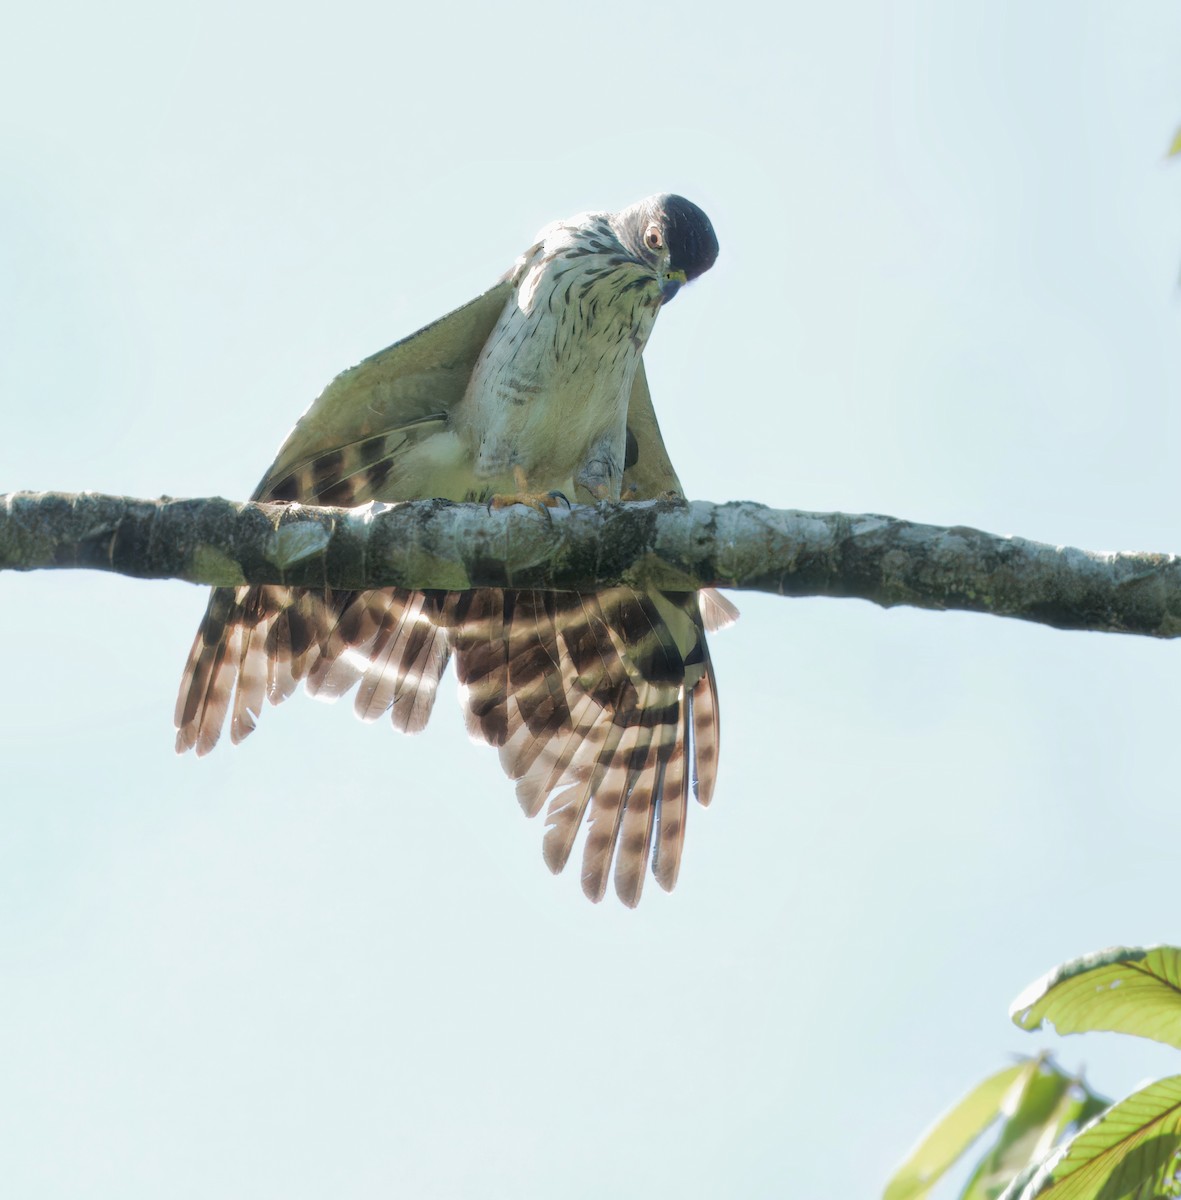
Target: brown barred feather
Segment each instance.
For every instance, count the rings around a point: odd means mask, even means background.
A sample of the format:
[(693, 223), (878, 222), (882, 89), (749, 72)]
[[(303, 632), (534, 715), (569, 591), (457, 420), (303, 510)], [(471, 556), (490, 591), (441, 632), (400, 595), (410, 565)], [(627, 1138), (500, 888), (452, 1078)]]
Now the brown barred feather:
[[(552, 797), (547, 810), (547, 827), (543, 840), (543, 857), (553, 873), (561, 872), (567, 862), (580, 829), (586, 811), (601, 783), (604, 772), (615, 752), (624, 730), (601, 711), (593, 714), (593, 720), (577, 746), (563, 779), (569, 785)], [(605, 892), (605, 876), (601, 890), (597, 888), (598, 880), (592, 878), (589, 888), (586, 877), (587, 859), (588, 851), (584, 850), (583, 892), (596, 903)]]
[(555, 619), (556, 594), (538, 591), (515, 592), (512, 628), (515, 640), (508, 650), (508, 690), (515, 700), (520, 720), (534, 733), (564, 727), (569, 721), (566, 680), (569, 669), (569, 659), (564, 653)]
[(690, 693), (692, 726), (693, 768), (692, 776), (694, 794), (702, 806), (708, 806), (712, 800), (717, 770), (720, 739), (720, 722), (712, 663), (706, 657), (706, 672)]
[(652, 857), (652, 871), (659, 885), (666, 891), (671, 891), (675, 885), (679, 871), (686, 830), (688, 806), (688, 775), (686, 771), (686, 758), (688, 750), (688, 708), (683, 704), (681, 721), (667, 761), (663, 765), (657, 787), (659, 802), (656, 807), (656, 824)]
[(588, 897), (601, 899), (614, 866), (615, 889), (625, 904), (638, 904), (648, 863), (666, 891), (676, 883), (684, 841), (689, 781), (703, 806), (712, 798), (718, 747), (716, 688), (702, 633), (708, 602), (697, 608), (693, 596), (646, 594), (618, 588), (594, 594), (483, 590), (443, 595), (391, 589), (321, 594), (268, 587), (215, 590), (190, 658), (177, 711), (178, 746), (208, 753), (229, 714), (233, 741), (241, 741), (257, 724), (264, 697), (278, 704), (304, 679), (309, 692), (334, 699), (359, 683), (355, 709), (367, 721), (389, 712), (396, 728), (412, 732), (425, 727), (447, 659), (454, 650), (468, 725), (473, 735), (500, 747), (502, 764), (529, 816), (549, 804), (543, 855), (553, 871), (564, 868), (585, 818), (582, 882)]
[(267, 637), (277, 615), (266, 610), (264, 589), (252, 589), (245, 612), (245, 619), (238, 627), (241, 645), (237, 666), (237, 677), (230, 717), (231, 739), (236, 745), (254, 729), (265, 698), (268, 675), (268, 663), (266, 651)]
[(206, 613), (195, 638), (183, 676), (174, 718), (178, 730), (176, 744), (178, 753), (194, 747), (200, 756), (210, 751), (216, 743), (228, 711), (234, 684), (234, 673), (240, 653), (240, 602), (237, 595), (246, 589), (217, 588), (212, 591)]
[(334, 700), (348, 692), (364, 673), (373, 644), (381, 629), (383, 616), (388, 606), (384, 593), (371, 591), (356, 593), (340, 593), (333, 596), (330, 606), (331, 620), (320, 636), (320, 654), (305, 676), (305, 687), (309, 694), (321, 699)]
[(648, 747), (644, 744), (647, 734), (642, 727), (610, 722), (608, 733), (593, 768), (589, 789), (590, 811), (584, 847), (581, 880), (584, 893), (594, 902), (600, 901), (605, 893), (616, 848), (624, 805), (626, 801), (630, 762), (636, 754), (646, 755)]
[(629, 769), (625, 793), (625, 805), (619, 829), (614, 880), (617, 896), (629, 907), (635, 907), (639, 901), (650, 854), (655, 816), (661, 803), (662, 769), (674, 746), (658, 736), (659, 731), (648, 729), (645, 733), (646, 745), (640, 745), (644, 757)]
[[(517, 760), (513, 755), (514, 748), (511, 742), (501, 748), (501, 764), (509, 778), (517, 780), (517, 798), (527, 815), (536, 815), (556, 788), (573, 782), (576, 777), (570, 768), (579, 750), (590, 745), (589, 737), (603, 711), (590, 696), (583, 696), (570, 705), (571, 714), (568, 727), (564, 725), (545, 737), (531, 735), (533, 746), (530, 753)], [(558, 871), (562, 868), (551, 864), (551, 870)]]
[(294, 649), (292, 630), (294, 604), (278, 612), (269, 629), (266, 645), (267, 661), (267, 674), (266, 695), (272, 704), (278, 704), (291, 695), (298, 685), (301, 656), (297, 656)]
[(691, 764), (703, 798), (711, 795), (716, 757), (716, 714), (701, 611), (693, 594), (647, 594), (617, 587), (597, 593), (476, 592), (454, 597), (446, 618), (463, 687), (461, 694), (470, 733), (499, 746), (505, 774), (516, 781), (519, 802), (530, 817), (549, 804), (543, 853), (552, 871), (562, 870), (587, 817), (582, 877), (584, 890), (593, 899), (601, 898), (614, 865), (616, 891), (626, 904), (638, 903), (649, 859), (662, 888), (671, 888), (677, 878), (684, 839), (690, 756), (696, 743), (705, 753)]
[(399, 631), (390, 661), (395, 663), (396, 691), (390, 711), (393, 727), (405, 733), (415, 733), (424, 730), (431, 713), (439, 681), (449, 659), (450, 651), (447, 632), (433, 623), (425, 605), (406, 621)]
[(368, 660), (355, 700), (354, 709), (360, 720), (371, 721), (378, 719), (390, 709), (397, 698), (401, 681), (397, 669), (401, 656), (395, 654), (404, 643), (398, 638), (407, 621), (413, 621), (420, 603), (416, 603), (415, 594), (401, 589), (390, 589), (385, 591), (363, 593), (370, 603), (379, 602), (381, 608), (372, 642), (367, 649)]
[(454, 594), (446, 610), (446, 623), (450, 630), (458, 680), (463, 692), (462, 703), (469, 735), (495, 746), (503, 745), (508, 735), (508, 641), (506, 635), (506, 618), (511, 621), (515, 592), (502, 592), (492, 588)]
[(438, 430), (446, 424), (446, 414), (436, 412), (384, 433), (367, 437), (316, 456), (267, 484), (265, 496), (256, 494), (255, 498), (305, 502), (346, 507), (358, 505), (379, 497), (398, 498), (397, 456), (411, 442)]

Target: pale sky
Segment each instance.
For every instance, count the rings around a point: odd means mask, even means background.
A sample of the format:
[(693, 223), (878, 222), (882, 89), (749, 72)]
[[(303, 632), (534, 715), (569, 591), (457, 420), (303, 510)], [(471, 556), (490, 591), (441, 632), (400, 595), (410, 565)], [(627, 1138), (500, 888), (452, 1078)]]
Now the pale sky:
[[(1010, 999), (1055, 963), (1112, 943), (1179, 942), (1181, 656), (1172, 644), (846, 602), (735, 595), (743, 618), (713, 640), (723, 715), (722, 770), (712, 809), (691, 813), (685, 864), (672, 896), (649, 884), (639, 910), (585, 902), (574, 870), (553, 879), (491, 751), (469, 743), (447, 682), (428, 732), (412, 740), (301, 696), (266, 712), (250, 741), (199, 760), (173, 754), (172, 703), (205, 594), (190, 585), (63, 573), (1, 577), (0, 1170), (5, 1195), (48, 1197), (872, 1196), (932, 1116), (1012, 1054), (1050, 1047), (1109, 1095), (1181, 1067), (1174, 1052), (1125, 1040), (1022, 1035), (1006, 1019)], [(713, 217), (722, 257), (661, 316), (645, 359), (670, 452), (692, 497), (822, 510), (871, 511), (1099, 549), (1179, 551), (1181, 168), (1163, 157), (1181, 113), (1181, 8), (1170, 3), (727, 5), (461, 6), (208, 4), (191, 8), (43, 3), (8, 17), (0, 51), (0, 487), (245, 498), (298, 413), (336, 372), (488, 287), (548, 220), (672, 189)]]

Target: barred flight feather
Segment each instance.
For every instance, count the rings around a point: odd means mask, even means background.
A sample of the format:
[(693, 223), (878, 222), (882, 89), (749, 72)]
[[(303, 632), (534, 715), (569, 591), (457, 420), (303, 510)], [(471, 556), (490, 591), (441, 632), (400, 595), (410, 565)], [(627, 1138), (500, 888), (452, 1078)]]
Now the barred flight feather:
[[(717, 764), (718, 718), (713, 673), (704, 644), (703, 621), (693, 594), (651, 596), (616, 587), (596, 594), (484, 589), (447, 594), (388, 589), (320, 594), (275, 587), (216, 589), (190, 658), (177, 708), (178, 749), (211, 750), (228, 714), (235, 743), (255, 729), (264, 697), (277, 705), (302, 681), (311, 695), (333, 700), (358, 685), (355, 712), (369, 722), (388, 712), (395, 727), (409, 733), (425, 728), (447, 660), (454, 653), (468, 732), (500, 749), (501, 762), (528, 816), (549, 805), (543, 855), (554, 872), (563, 869), (585, 820), (582, 883), (588, 897), (602, 899), (614, 863), (616, 892), (627, 905), (638, 904), (649, 859), (655, 879), (667, 891), (676, 883), (684, 841), (688, 782), (703, 806), (711, 800)], [(697, 679), (684, 662), (705, 656)]]

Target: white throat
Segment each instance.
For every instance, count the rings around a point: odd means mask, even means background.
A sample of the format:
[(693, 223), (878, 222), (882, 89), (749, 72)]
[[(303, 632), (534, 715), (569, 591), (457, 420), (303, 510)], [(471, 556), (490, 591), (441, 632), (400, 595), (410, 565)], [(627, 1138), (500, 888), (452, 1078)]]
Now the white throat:
[(627, 407), (636, 370), (660, 306), (657, 276), (624, 254), (609, 229), (564, 224), (547, 229), (545, 238), (516, 271), (517, 284), (477, 362), (456, 419), (456, 429), (473, 454), (476, 478), (494, 490), (514, 490), (522, 477), (530, 491), (560, 490), (572, 497), (576, 485), (596, 498), (618, 497), (623, 465)]

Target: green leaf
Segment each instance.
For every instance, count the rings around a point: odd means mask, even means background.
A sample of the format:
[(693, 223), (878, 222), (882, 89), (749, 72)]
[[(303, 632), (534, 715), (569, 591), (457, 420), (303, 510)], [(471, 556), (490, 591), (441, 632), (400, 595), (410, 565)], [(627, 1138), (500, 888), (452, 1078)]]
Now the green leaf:
[(1081, 1097), (1075, 1091), (1076, 1081), (1051, 1064), (1035, 1060), (1036, 1071), (1029, 1077), (1010, 1116), (1001, 1129), (996, 1143), (980, 1162), (961, 1195), (960, 1200), (995, 1200), (1006, 1188), (1016, 1175), (1032, 1163), (1039, 1163), (1052, 1147), (1060, 1130), (1065, 1127), (1064, 1106)]
[(1040, 1168), (1020, 1193), (1018, 1200), (1128, 1200), (1137, 1196), (1160, 1194), (1157, 1185), (1173, 1163), (1181, 1146), (1181, 1075), (1155, 1082), (1114, 1106), (1088, 1126)]
[(1055, 1111), (1043, 1126), (1041, 1137), (1033, 1148), (1028, 1161), (1036, 1164), (1046, 1160), (1065, 1135), (1073, 1136), (1097, 1116), (1110, 1108), (1111, 1101), (1093, 1093), (1079, 1081), (1065, 1093)]
[(1173, 139), (1167, 152), (1167, 157), (1175, 157), (1181, 154), (1181, 128), (1179, 128), (1175, 134)]
[(1086, 1098), (1081, 1106), (1075, 1122), (1080, 1128), (1111, 1107), (1113, 1102), (1108, 1098), (1091, 1092), (1088, 1088)]
[(894, 1174), (886, 1188), (883, 1200), (914, 1200), (925, 1195), (934, 1184), (977, 1138), (1007, 1109), (1012, 1109), (1036, 1072), (1039, 1060), (1032, 1059), (1000, 1071), (984, 1080), (934, 1123)]
[(1143, 948), (1114, 948), (1064, 964), (1031, 985), (1011, 1004), (1010, 1016), (1017, 1025), (1027, 1030), (1039, 1029), (1048, 1019), (1060, 1034), (1100, 1030), (1134, 1034), (1181, 1048), (1181, 948), (1166, 946)]

